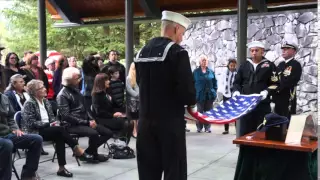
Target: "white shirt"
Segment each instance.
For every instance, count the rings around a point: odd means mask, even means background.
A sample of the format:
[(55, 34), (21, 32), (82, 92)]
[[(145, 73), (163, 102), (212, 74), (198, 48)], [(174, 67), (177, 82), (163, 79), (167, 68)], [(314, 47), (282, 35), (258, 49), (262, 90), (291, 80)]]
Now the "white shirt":
[(37, 104), (38, 102), (41, 117), (41, 121), (45, 123), (49, 123), (49, 118), (48, 113), (45, 107), (44, 102), (40, 103), (41, 102), (37, 100)]
[[(15, 96), (19, 105), (22, 110), (23, 108), (23, 106), (20, 101), (21, 98), (20, 97), (16, 92), (15, 90), (14, 92)], [(25, 96), (26, 101), (30, 99), (30, 97), (28, 93), (24, 92), (23, 91), (24, 98)]]
[(293, 59), (295, 57), (291, 57), (293, 58), (290, 58), (286, 60), (285, 59), (285, 63), (287, 63)]

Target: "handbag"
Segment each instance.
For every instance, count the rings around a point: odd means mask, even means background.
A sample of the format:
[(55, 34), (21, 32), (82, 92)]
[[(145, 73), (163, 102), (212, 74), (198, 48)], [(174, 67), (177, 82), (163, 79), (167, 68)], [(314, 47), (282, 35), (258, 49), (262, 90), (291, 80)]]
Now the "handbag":
[(127, 146), (119, 146), (115, 144), (111, 144), (110, 146), (109, 155), (111, 158), (116, 159), (130, 159), (135, 158), (134, 150), (130, 148), (130, 147), (126, 145)]

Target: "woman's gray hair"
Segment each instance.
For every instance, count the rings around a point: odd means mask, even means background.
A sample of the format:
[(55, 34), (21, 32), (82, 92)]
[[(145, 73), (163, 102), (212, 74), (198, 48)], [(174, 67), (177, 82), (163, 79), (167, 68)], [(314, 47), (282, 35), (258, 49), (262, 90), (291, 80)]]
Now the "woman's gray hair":
[(34, 97), (36, 94), (36, 93), (40, 88), (44, 84), (43, 81), (35, 79), (32, 79), (31, 81), (27, 83), (27, 91), (29, 95)]
[(13, 86), (17, 81), (19, 79), (24, 79), (25, 76), (24, 76), (20, 74), (16, 74), (10, 77), (10, 81), (8, 87), (7, 86), (6, 91), (13, 90), (14, 90), (14, 86)]
[(73, 79), (73, 76), (76, 75), (80, 75), (80, 70), (77, 68), (73, 67), (69, 67), (65, 69), (64, 68), (62, 75), (62, 82), (61, 84), (65, 86), (68, 86), (69, 80)]

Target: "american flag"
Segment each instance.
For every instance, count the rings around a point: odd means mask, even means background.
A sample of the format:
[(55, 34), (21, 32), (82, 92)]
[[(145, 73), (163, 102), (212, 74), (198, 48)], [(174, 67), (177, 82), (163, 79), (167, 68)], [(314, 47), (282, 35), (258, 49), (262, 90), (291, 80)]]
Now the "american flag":
[(203, 113), (204, 114), (197, 112), (193, 112), (189, 109), (186, 110), (185, 117), (186, 120), (198, 120), (199, 122), (203, 122), (213, 124), (224, 124), (233, 122), (237, 119), (250, 112), (251, 111), (258, 105), (262, 98), (262, 96), (258, 94), (254, 94), (250, 95), (241, 95), (230, 98), (230, 99), (211, 110)]

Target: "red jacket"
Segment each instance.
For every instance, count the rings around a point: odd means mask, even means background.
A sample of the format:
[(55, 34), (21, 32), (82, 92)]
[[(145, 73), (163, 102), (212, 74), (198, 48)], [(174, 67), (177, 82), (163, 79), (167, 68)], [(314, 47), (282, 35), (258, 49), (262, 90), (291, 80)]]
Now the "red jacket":
[(49, 100), (54, 98), (54, 94), (53, 83), (53, 71), (45, 70), (45, 72), (47, 76), (49, 85), (49, 89), (47, 91), (47, 99), (49, 99)]

